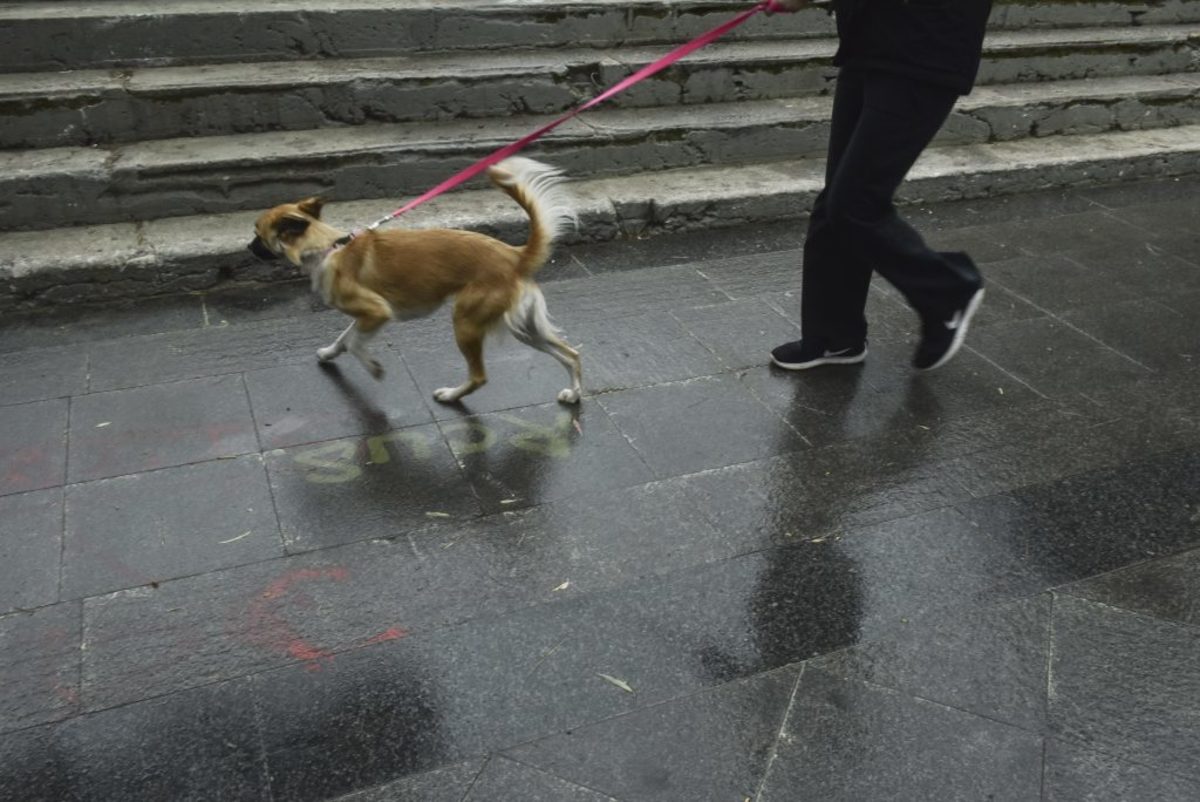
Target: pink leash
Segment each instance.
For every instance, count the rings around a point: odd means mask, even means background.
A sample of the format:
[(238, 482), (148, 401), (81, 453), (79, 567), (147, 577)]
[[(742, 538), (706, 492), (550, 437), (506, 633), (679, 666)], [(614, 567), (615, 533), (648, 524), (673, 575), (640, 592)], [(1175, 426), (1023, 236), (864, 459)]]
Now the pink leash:
[(568, 121), (632, 86), (654, 75), (688, 55), (706, 46), (744, 23), (761, 12), (785, 11), (778, 4), (777, 0), (764, 0), (757, 5), (673, 51), (656, 61), (632, 74), (596, 97), (577, 107), (561, 117), (483, 158), (467, 168), (369, 226), (369, 230), (377, 228), (478, 175), (489, 167), (513, 155)]

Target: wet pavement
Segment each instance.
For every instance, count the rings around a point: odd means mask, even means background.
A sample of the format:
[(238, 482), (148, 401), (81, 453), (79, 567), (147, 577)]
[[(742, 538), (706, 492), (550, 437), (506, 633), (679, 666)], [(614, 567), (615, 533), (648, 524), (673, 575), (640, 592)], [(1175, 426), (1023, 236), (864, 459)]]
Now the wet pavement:
[(916, 320), (885, 285), (872, 293), (869, 363), (792, 376), (765, 367), (768, 348), (797, 334), (800, 225), (786, 224), (564, 249), (543, 276), (552, 312), (584, 354), (587, 396), (577, 413), (552, 402), (564, 379), (557, 363), (508, 343), (491, 347), (491, 383), (460, 407), (436, 406), (429, 394), (463, 373), (445, 316), (392, 327), (378, 352), (389, 373), (377, 384), (353, 361), (320, 367), (312, 354), (341, 330), (340, 314), (316, 309), (298, 285), (5, 320), (0, 343), (0, 798), (16, 800), (551, 800), (1192, 800), (1200, 798), (1200, 182), (1175, 181), (916, 209), (912, 215), (940, 248), (968, 248), (984, 265), (990, 293), (962, 356), (941, 372), (917, 378), (908, 368)]

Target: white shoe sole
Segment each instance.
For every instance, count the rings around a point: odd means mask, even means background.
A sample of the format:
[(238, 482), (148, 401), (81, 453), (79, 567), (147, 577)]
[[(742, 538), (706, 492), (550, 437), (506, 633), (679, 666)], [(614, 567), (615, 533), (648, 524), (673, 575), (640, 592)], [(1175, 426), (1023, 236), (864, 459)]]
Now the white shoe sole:
[(806, 362), (798, 363), (788, 363), (780, 361), (772, 355), (771, 359), (772, 364), (782, 369), (793, 371), (805, 370), (824, 365), (845, 364), (856, 364), (864, 361), (868, 351), (864, 349), (862, 353), (853, 356), (833, 357), (823, 357)]
[(985, 290), (981, 288), (974, 295), (969, 302), (965, 310), (959, 327), (956, 331), (952, 343), (948, 349), (938, 361), (928, 367), (917, 369), (921, 372), (929, 372), (942, 366), (952, 359), (960, 349), (965, 339), (971, 320), (978, 309), (983, 299)]

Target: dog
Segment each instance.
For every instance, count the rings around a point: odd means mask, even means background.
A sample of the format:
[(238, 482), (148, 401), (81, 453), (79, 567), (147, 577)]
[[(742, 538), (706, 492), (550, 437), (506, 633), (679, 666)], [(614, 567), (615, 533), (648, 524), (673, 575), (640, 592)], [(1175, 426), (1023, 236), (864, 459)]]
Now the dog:
[(365, 231), (352, 236), (321, 221), (323, 199), (316, 197), (272, 208), (258, 216), (249, 250), (264, 261), (282, 257), (310, 277), (313, 289), (329, 304), (355, 319), (332, 344), (317, 351), (317, 358), (324, 363), (350, 351), (377, 380), (383, 378), (383, 368), (367, 348), (382, 326), (393, 319), (413, 319), (431, 314), (454, 296), (453, 325), (456, 342), (467, 364), (468, 380), (457, 386), (436, 389), (434, 399), (452, 405), (487, 383), (483, 354), (486, 335), (505, 328), (520, 342), (550, 355), (568, 369), (570, 385), (556, 396), (562, 404), (578, 404), (582, 393), (582, 371), (579, 353), (568, 345), (550, 320), (544, 296), (532, 277), (546, 262), (556, 239), (577, 220), (564, 190), (562, 172), (548, 165), (520, 157), (508, 159), (488, 169), (490, 181), (516, 201), (529, 216), (530, 234), (524, 247), (515, 247), (480, 233), (454, 229)]

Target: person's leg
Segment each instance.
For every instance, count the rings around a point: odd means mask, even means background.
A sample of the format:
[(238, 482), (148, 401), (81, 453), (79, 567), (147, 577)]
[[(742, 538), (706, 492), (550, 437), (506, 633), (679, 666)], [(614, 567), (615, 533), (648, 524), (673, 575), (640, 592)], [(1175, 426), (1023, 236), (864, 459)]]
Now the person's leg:
[(804, 248), (802, 295), (802, 335), (809, 339), (821, 339), (837, 345), (857, 344), (865, 339), (867, 327), (862, 306), (857, 301), (861, 293), (864, 301), (871, 274), (871, 265), (846, 248), (832, 227), (829, 215), (829, 196), (841, 164), (862, 118), (865, 95), (864, 74), (853, 70), (845, 70), (839, 75), (831, 123), (825, 186), (814, 204)]
[[(822, 364), (861, 361), (866, 352), (860, 347), (866, 340), (866, 322), (863, 313), (866, 289), (870, 281), (871, 267), (846, 250), (830, 225), (828, 214), (828, 194), (839, 164), (852, 138), (862, 112), (864, 99), (864, 75), (856, 70), (841, 70), (836, 85), (826, 165), (826, 186), (818, 195), (811, 210), (803, 253), (801, 303), (802, 339), (780, 346), (772, 351), (772, 362), (787, 369), (802, 369)], [(838, 353), (849, 350), (849, 356), (825, 357), (826, 351)], [(860, 286), (862, 288), (862, 303), (856, 302)]]
[[(922, 318), (925, 338), (917, 360), (918, 367), (931, 368), (950, 358), (945, 351), (956, 350), (978, 300), (982, 279), (978, 270), (966, 253), (939, 253), (929, 248), (920, 235), (899, 216), (894, 204), (894, 194), (919, 156), (932, 140), (953, 107), (957, 95), (953, 91), (900, 76), (871, 72), (865, 80), (863, 111), (828, 191), (826, 215), (834, 238), (859, 261), (871, 265), (902, 293)], [(932, 346), (933, 353), (921, 354)]]

